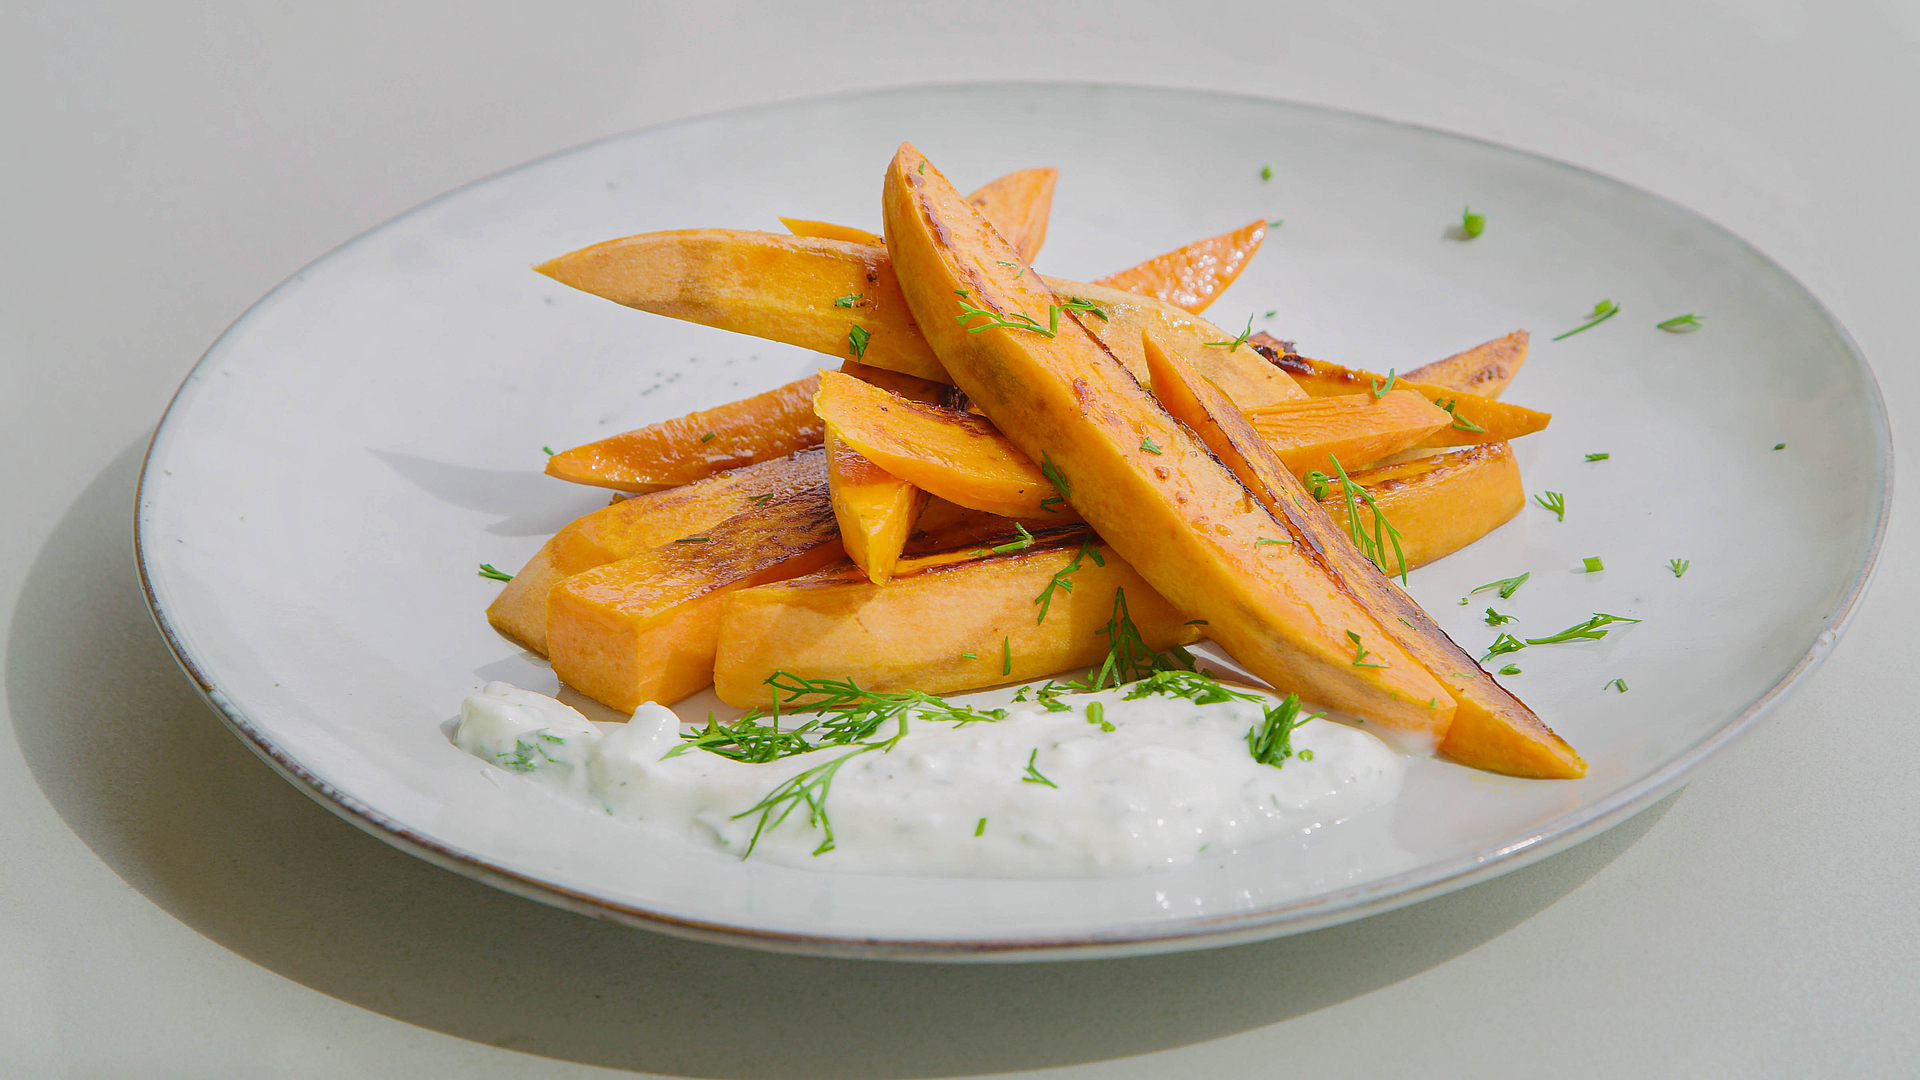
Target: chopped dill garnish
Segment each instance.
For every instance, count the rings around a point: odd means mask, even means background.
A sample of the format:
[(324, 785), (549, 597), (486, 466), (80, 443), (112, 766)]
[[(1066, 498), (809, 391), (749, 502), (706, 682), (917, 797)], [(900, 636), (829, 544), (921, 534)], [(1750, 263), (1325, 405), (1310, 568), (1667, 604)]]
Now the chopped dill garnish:
[(1042, 624), (1047, 616), (1055, 590), (1063, 590), (1071, 594), (1074, 587), (1070, 575), (1079, 569), (1083, 559), (1090, 554), (1094, 556), (1098, 565), (1104, 566), (1104, 561), (1090, 539), (1083, 541), (1080, 549), (1066, 566), (1053, 574), (1046, 587), (1032, 601), (1040, 607), (1035, 624)]
[(1261, 695), (1229, 688), (1210, 672), (1191, 670), (1167, 669), (1157, 671), (1130, 684), (1129, 689), (1123, 700), (1134, 701), (1155, 694), (1186, 699), (1198, 704), (1214, 704), (1237, 700), (1261, 701)]
[(770, 492), (751, 497), (749, 501), (753, 502), (757, 505), (763, 507), (767, 506), (775, 494)]
[(1105, 732), (1112, 732), (1116, 730), (1115, 725), (1104, 719), (1104, 705), (1099, 702), (1089, 702), (1085, 707), (1085, 713), (1088, 723), (1098, 726)]
[(717, 437), (717, 432), (713, 431), (709, 431), (702, 436), (700, 441), (703, 443), (709, 442)]
[[(1283, 700), (1270, 707), (1264, 708), (1262, 721), (1248, 730), (1247, 739), (1250, 754), (1257, 763), (1283, 768), (1285, 759), (1295, 755), (1290, 742), (1293, 730), (1308, 721), (1317, 718), (1317, 714), (1301, 717), (1300, 712), (1300, 701), (1297, 694), (1288, 694)], [(1300, 751), (1301, 760), (1311, 760), (1311, 751)]]
[(823, 831), (824, 838), (812, 854), (816, 856), (834, 850), (835, 844), (831, 823), (826, 811), (825, 804), (833, 779), (843, 764), (873, 748), (862, 747), (799, 773), (778, 785), (755, 805), (733, 816), (735, 820), (757, 813), (760, 817), (742, 858), (749, 857), (757, 846), (758, 840), (767, 829), (779, 826), (802, 802), (807, 806), (809, 825)]
[(1704, 324), (1703, 317), (1690, 313), (1662, 321), (1656, 324), (1656, 328), (1671, 333), (1688, 333), (1702, 328)]
[(550, 446), (543, 445), (542, 450), (549, 456), (554, 456), (556, 452), (552, 450)]
[(1287, 539), (1279, 539), (1264, 537), (1264, 536), (1256, 539), (1254, 546), (1257, 547), (1265, 545), (1291, 545), (1292, 541)]
[(1065, 502), (1063, 497), (1056, 496), (1042, 500), (1040, 504), (1041, 509), (1049, 513), (1059, 513), (1052, 505)]
[(1061, 310), (1089, 313), (1104, 322), (1109, 320), (1107, 313), (1091, 301), (1078, 297), (1068, 296), (1059, 306)]
[(1250, 315), (1246, 327), (1240, 335), (1231, 341), (1212, 341), (1202, 343), (1209, 346), (1227, 346), (1230, 352), (1236, 351), (1239, 346), (1246, 343), (1250, 339), (1252, 332), (1251, 328), (1252, 316)]
[(1486, 219), (1484, 214), (1473, 212), (1470, 207), (1464, 207), (1462, 217), (1462, 230), (1468, 238), (1476, 238), (1484, 231)]
[(1373, 398), (1377, 402), (1392, 390), (1397, 381), (1397, 371), (1391, 368), (1383, 386), (1377, 377), (1370, 377), (1371, 388), (1370, 392)]
[(1548, 491), (1536, 496), (1535, 501), (1547, 509), (1555, 513), (1558, 520), (1564, 521), (1565, 511), (1565, 499), (1562, 493)]
[(1602, 558), (1597, 556), (1583, 558), (1583, 573), (1595, 573), (1605, 570)]
[(1010, 636), (1003, 636), (1003, 665), (1002, 676), (1010, 676), (1012, 668), (1012, 663), (1010, 643)]
[(680, 538), (673, 541), (675, 543), (690, 543), (711, 542), (711, 536), (689, 536), (691, 537)]
[(1316, 470), (1309, 470), (1303, 478), (1311, 496), (1317, 501), (1324, 500), (1327, 496), (1330, 478), (1326, 473)]
[(1058, 466), (1051, 462), (1050, 457), (1043, 452), (1043, 460), (1041, 466), (1041, 471), (1045, 477), (1056, 490), (1062, 500), (1069, 500), (1071, 496), (1071, 488), (1068, 480)]
[(1589, 619), (1551, 636), (1527, 639), (1527, 645), (1557, 644), (1577, 640), (1597, 640), (1606, 637), (1609, 631), (1604, 628), (1616, 623), (1637, 623), (1642, 620), (1603, 613), (1596, 613)]
[(1161, 447), (1157, 445), (1151, 437), (1144, 437), (1140, 444), (1140, 450), (1157, 455), (1163, 455), (1164, 451)]
[(863, 294), (850, 294), (835, 299), (833, 303), (835, 307), (844, 308), (852, 308), (859, 300), (863, 298)]
[(1162, 670), (1193, 669), (1192, 657), (1183, 648), (1176, 646), (1168, 653), (1157, 652), (1148, 646), (1129, 613), (1123, 588), (1116, 588), (1111, 618), (1105, 627), (1097, 632), (1108, 637), (1109, 647), (1108, 654), (1099, 669), (1078, 686), (1090, 692), (1138, 681)]
[(1027, 549), (1033, 545), (1035, 541), (1031, 533), (1020, 523), (1015, 521), (1016, 529), (1019, 534), (1018, 539), (990, 548), (994, 554), (1006, 554)]
[[(1024, 313), (1015, 312), (1008, 316), (975, 305), (963, 299), (959, 302), (962, 313), (955, 318), (968, 333), (978, 333), (997, 327), (1027, 331), (1048, 338), (1056, 337), (1057, 328), (1050, 329)], [(988, 321), (974, 325), (966, 325), (973, 318), (984, 318)]]
[[(1470, 595), (1497, 588), (1502, 599), (1510, 599), (1514, 594), (1530, 577), (1530, 572), (1525, 572), (1515, 577), (1498, 580), (1472, 589)], [(1467, 603), (1463, 598), (1462, 603)]]
[(1596, 326), (1610, 318), (1621, 310), (1619, 305), (1608, 299), (1597, 302), (1589, 316), (1589, 321), (1552, 339), (1558, 341)]
[(978, 820), (974, 834), (975, 838), (983, 835), (986, 826), (987, 818), (983, 817)]
[(1590, 453), (1585, 455), (1585, 461), (1590, 462), (1596, 462), (1610, 459), (1610, 453), (1604, 452)]
[(1516, 617), (1499, 613), (1494, 608), (1490, 607), (1486, 609), (1486, 626), (1498, 626), (1510, 622), (1516, 621)]
[(869, 332), (860, 326), (854, 325), (849, 332), (849, 346), (850, 352), (856, 360), (863, 359), (871, 336)]
[(1671, 570), (1676, 579), (1683, 577), (1685, 572), (1690, 568), (1690, 561), (1685, 559), (1672, 559), (1669, 564)]
[(481, 563), (478, 568), (478, 575), (484, 578), (500, 581), (509, 581), (513, 580), (513, 575), (507, 574), (499, 570), (489, 563)]
[(1382, 668), (1387, 665), (1377, 663), (1368, 663), (1364, 661), (1366, 657), (1373, 654), (1364, 648), (1360, 634), (1349, 629), (1345, 635), (1352, 643), (1357, 653), (1351, 663), (1355, 666), (1377, 668)]
[[(1390, 542), (1397, 559), (1398, 573), (1404, 584), (1407, 580), (1408, 570), (1399, 530), (1390, 523), (1372, 494), (1349, 478), (1335, 456), (1329, 453), (1329, 460), (1338, 475), (1344, 493), (1349, 536), (1356, 548), (1385, 574), (1394, 575), (1385, 558), (1386, 545)], [(1369, 535), (1361, 523), (1356, 500), (1371, 508), (1373, 516), (1373, 532)]]
[(1457, 411), (1458, 397), (1443, 401), (1434, 401), (1435, 405), (1451, 414), (1453, 418), (1450, 427), (1471, 433), (1484, 433), (1487, 429), (1468, 419), (1458, 415)]
[(1787, 445), (1785, 442), (1774, 444), (1772, 450), (1777, 451), (1785, 449)]
[(1271, 165), (1263, 165), (1259, 174), (1262, 181), (1270, 181), (1273, 177), (1273, 171)]
[(1628, 692), (1628, 686), (1626, 682), (1623, 678), (1616, 678), (1603, 685), (1602, 689), (1617, 689), (1618, 692), (1623, 694)]
[(1031, 752), (1026, 768), (1026, 774), (1021, 778), (1022, 782), (1041, 784), (1057, 789), (1058, 785), (1053, 782), (1037, 770), (1036, 763), (1038, 747)]
[(1516, 675), (1523, 672), (1516, 664), (1509, 664), (1499, 669), (1498, 674), (1503, 675)]
[(1488, 652), (1479, 659), (1479, 663), (1483, 665), (1489, 660), (1496, 656), (1519, 651), (1527, 647), (1527, 643), (1508, 633), (1500, 633), (1490, 647)]

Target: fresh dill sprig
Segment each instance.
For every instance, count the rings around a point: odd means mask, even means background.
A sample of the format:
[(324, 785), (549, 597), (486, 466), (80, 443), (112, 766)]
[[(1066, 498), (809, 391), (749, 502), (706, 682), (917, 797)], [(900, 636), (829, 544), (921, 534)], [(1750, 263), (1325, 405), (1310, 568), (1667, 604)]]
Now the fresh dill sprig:
[(1450, 427), (1471, 433), (1484, 433), (1487, 429), (1466, 418), (1459, 416), (1457, 411), (1458, 397), (1444, 401), (1433, 402), (1436, 406), (1448, 412), (1453, 417)]
[(1081, 682), (1064, 684), (1087, 693), (1119, 686), (1149, 677), (1158, 670), (1193, 669), (1192, 655), (1178, 645), (1166, 653), (1157, 652), (1148, 646), (1129, 613), (1123, 588), (1116, 588), (1111, 618), (1106, 626), (1097, 632), (1107, 637), (1109, 645), (1108, 654), (1099, 668)]
[(1564, 521), (1565, 511), (1565, 503), (1564, 494), (1557, 492), (1548, 491), (1535, 497), (1535, 501), (1547, 509), (1555, 513), (1558, 520)]
[(1468, 238), (1475, 238), (1483, 233), (1486, 222), (1485, 215), (1473, 212), (1470, 207), (1463, 208), (1461, 228)]
[(1070, 575), (1078, 570), (1084, 557), (1092, 556), (1097, 566), (1105, 567), (1103, 557), (1091, 538), (1082, 542), (1080, 549), (1066, 566), (1052, 575), (1047, 586), (1033, 600), (1040, 608), (1035, 624), (1042, 624), (1047, 616), (1055, 590), (1062, 590), (1072, 593), (1073, 585)]
[[(1297, 694), (1289, 694), (1282, 701), (1264, 709), (1262, 721), (1248, 730), (1247, 739), (1250, 754), (1257, 763), (1283, 768), (1285, 759), (1295, 754), (1291, 746), (1291, 737), (1293, 730), (1318, 715), (1300, 716), (1300, 699)], [(1310, 751), (1301, 751), (1299, 756), (1304, 760), (1311, 760)]]
[(1374, 654), (1364, 648), (1360, 635), (1354, 631), (1348, 629), (1345, 633), (1347, 638), (1351, 641), (1356, 651), (1355, 657), (1351, 662), (1353, 666), (1376, 668), (1384, 668), (1385, 664), (1364, 662), (1366, 657)]
[(1690, 568), (1690, 561), (1685, 559), (1672, 559), (1669, 564), (1671, 570), (1676, 579), (1683, 577), (1685, 572)]
[(1251, 329), (1252, 317), (1250, 314), (1246, 327), (1240, 335), (1231, 341), (1212, 341), (1202, 343), (1209, 346), (1227, 346), (1230, 353), (1236, 351), (1239, 346), (1246, 343), (1251, 337)]
[(1391, 368), (1383, 386), (1377, 377), (1370, 377), (1371, 387), (1370, 391), (1373, 399), (1377, 402), (1392, 390), (1397, 380), (1397, 372)]
[(1022, 524), (1016, 521), (1015, 526), (1019, 535), (1018, 539), (990, 548), (993, 554), (1006, 554), (1030, 548), (1035, 542), (1034, 537)]
[(1608, 299), (1597, 302), (1589, 316), (1589, 321), (1552, 339), (1558, 341), (1596, 326), (1610, 318), (1621, 310), (1619, 305)]
[(1585, 455), (1585, 461), (1590, 462), (1596, 462), (1610, 459), (1610, 454), (1606, 452), (1600, 452), (1598, 453), (1589, 453)]
[(1291, 545), (1292, 541), (1287, 539), (1268, 538), (1263, 536), (1256, 539), (1254, 546), (1257, 547), (1265, 545)]
[(1217, 704), (1235, 700), (1254, 701), (1262, 700), (1261, 695), (1230, 688), (1211, 673), (1197, 670), (1166, 669), (1153, 672), (1144, 678), (1131, 683), (1123, 700), (1131, 701), (1157, 694), (1162, 696), (1182, 698), (1198, 704)]
[(1151, 453), (1157, 455), (1164, 455), (1164, 450), (1150, 437), (1143, 437), (1140, 444), (1140, 449), (1145, 452)]
[(1053, 782), (1037, 770), (1036, 764), (1038, 747), (1031, 752), (1026, 768), (1026, 775), (1020, 778), (1024, 782), (1042, 784), (1048, 787), (1057, 789), (1058, 785)]
[(1690, 313), (1662, 321), (1656, 324), (1656, 328), (1671, 333), (1688, 333), (1702, 328), (1704, 324), (1703, 317)]
[[(1334, 455), (1329, 454), (1329, 460), (1336, 472), (1343, 489), (1347, 514), (1349, 536), (1357, 549), (1384, 573), (1393, 576), (1385, 558), (1386, 545), (1390, 543), (1397, 559), (1398, 575), (1406, 584), (1408, 570), (1399, 530), (1389, 522), (1374, 496), (1364, 488), (1352, 481)], [(1362, 502), (1373, 511), (1373, 532), (1369, 535), (1361, 523), (1357, 502)]]
[(1496, 656), (1519, 651), (1527, 647), (1527, 643), (1508, 633), (1501, 633), (1496, 638), (1485, 655), (1479, 659), (1479, 663), (1483, 665), (1489, 660)]
[(1109, 320), (1107, 313), (1097, 305), (1091, 301), (1078, 297), (1069, 296), (1059, 304), (1060, 309), (1067, 311), (1082, 312), (1093, 315), (1104, 322)]
[(1498, 580), (1472, 589), (1470, 595), (1497, 588), (1502, 599), (1510, 599), (1514, 594), (1530, 577), (1530, 572), (1525, 572), (1515, 577)]
[(1486, 608), (1486, 626), (1498, 626), (1510, 622), (1516, 621), (1516, 617), (1499, 613), (1493, 608)]
[(1603, 613), (1596, 613), (1589, 619), (1551, 636), (1525, 639), (1528, 645), (1556, 644), (1577, 640), (1600, 640), (1610, 632), (1604, 628), (1617, 623), (1637, 623), (1642, 620)]
[[(956, 319), (968, 333), (977, 333), (997, 327), (1027, 331), (1050, 339), (1056, 336), (1057, 327), (1050, 329), (1024, 313), (1014, 312), (1007, 316), (985, 308), (981, 308), (964, 299), (959, 302), (962, 313)], [(973, 325), (966, 325), (972, 318), (981, 317), (989, 321)]]
[(750, 857), (764, 832), (783, 823), (794, 810), (804, 803), (808, 807), (809, 826), (823, 830), (824, 838), (812, 854), (816, 856), (834, 850), (835, 842), (830, 819), (826, 811), (826, 801), (832, 782), (840, 767), (853, 758), (875, 748), (871, 746), (864, 746), (806, 770), (784, 781), (752, 807), (732, 816), (735, 820), (757, 813), (761, 815), (742, 858)]
[(774, 496), (774, 493), (771, 492), (751, 497), (750, 501), (761, 507), (767, 506)]
[(1014, 280), (1019, 280), (1024, 274), (1026, 267), (1017, 262), (1002, 260), (995, 260), (998, 266), (1017, 269), (1014, 275)]
[(1062, 500), (1071, 500), (1071, 487), (1068, 480), (1058, 466), (1051, 462), (1050, 457), (1043, 452), (1043, 460), (1041, 464), (1041, 470), (1044, 476), (1056, 490)]
[(856, 360), (863, 359), (871, 336), (869, 332), (860, 326), (854, 325), (849, 332), (849, 350)]
[(513, 575), (507, 574), (499, 570), (489, 563), (481, 563), (478, 568), (478, 575), (484, 578), (500, 581), (509, 581), (513, 580)]

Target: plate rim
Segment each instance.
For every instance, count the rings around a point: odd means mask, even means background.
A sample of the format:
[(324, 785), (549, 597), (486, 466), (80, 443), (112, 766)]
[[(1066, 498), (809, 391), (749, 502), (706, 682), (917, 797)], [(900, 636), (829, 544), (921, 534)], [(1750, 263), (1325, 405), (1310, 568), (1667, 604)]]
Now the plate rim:
[[(910, 83), (786, 98), (712, 111), (611, 134), (555, 150), (455, 186), (358, 232), (306, 262), (253, 302), (209, 344), (170, 398), (145, 448), (135, 493), (133, 547), (142, 592), (155, 626), (195, 690), (242, 743), (300, 791), (363, 831), (425, 861), (512, 894), (590, 916), (700, 941), (814, 956), (942, 962), (1095, 959), (1219, 947), (1315, 930), (1403, 907), (1522, 868), (1610, 829), (1681, 786), (1702, 763), (1751, 730), (1822, 664), (1851, 624), (1878, 568), (1891, 516), (1895, 462), (1885, 398), (1867, 358), (1843, 323), (1799, 278), (1736, 232), (1682, 203), (1597, 170), (1483, 137), (1349, 109), (1263, 94), (1084, 80), (990, 80)], [(1746, 707), (1665, 765), (1601, 800), (1553, 818), (1529, 835), (1448, 859), (1402, 871), (1363, 885), (1324, 892), (1253, 910), (1077, 932), (992, 938), (912, 938), (778, 930), (671, 914), (610, 899), (537, 878), (416, 831), (314, 775), (268, 737), (202, 670), (175, 630), (155, 587), (146, 514), (156, 446), (213, 355), (253, 314), (318, 265), (391, 225), (478, 186), (599, 145), (724, 118), (916, 93), (1023, 90), (1139, 93), (1275, 105), (1350, 121), (1438, 136), (1530, 159), (1631, 192), (1708, 226), (1788, 283), (1835, 332), (1863, 381), (1879, 478), (1872, 536), (1843, 598), (1792, 667)]]

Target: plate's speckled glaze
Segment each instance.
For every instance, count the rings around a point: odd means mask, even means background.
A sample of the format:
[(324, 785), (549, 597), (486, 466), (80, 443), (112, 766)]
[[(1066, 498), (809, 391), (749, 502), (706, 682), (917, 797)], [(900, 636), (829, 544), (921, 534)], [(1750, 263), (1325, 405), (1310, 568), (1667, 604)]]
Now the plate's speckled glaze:
[[(1110, 955), (1197, 947), (1298, 931), (1401, 905), (1513, 868), (1586, 837), (1657, 798), (1748, 725), (1828, 651), (1870, 576), (1892, 487), (1888, 428), (1872, 376), (1842, 329), (1794, 280), (1734, 236), (1664, 200), (1565, 165), (1455, 136), (1276, 101), (1157, 90), (1052, 85), (916, 89), (784, 104), (654, 128), (563, 153), (455, 191), (324, 256), (266, 297), (215, 344), (184, 384), (155, 437), (139, 494), (139, 559), (156, 617), (183, 664), (236, 731), (277, 769), (353, 822), (432, 861), (543, 901), (675, 933), (771, 948), (868, 956), (975, 959)], [(557, 286), (526, 267), (588, 243), (637, 232), (702, 225), (776, 229), (779, 213), (876, 226), (880, 172), (898, 141), (912, 138), (962, 185), (1036, 163), (1062, 169), (1043, 271), (1084, 280), (1261, 215), (1286, 221), (1210, 317), (1237, 328), (1247, 316), (1314, 356), (1376, 370), (1407, 369), (1520, 327), (1536, 345), (1509, 398), (1556, 413), (1552, 427), (1517, 444), (1530, 491), (1564, 492), (1565, 522), (1535, 506), (1475, 546), (1413, 575), (1413, 591), (1470, 650), (1492, 640), (1471, 587), (1529, 570), (1529, 584), (1501, 608), (1540, 636), (1604, 610), (1645, 620), (1602, 641), (1526, 650), (1511, 685), (1589, 758), (1582, 782), (1525, 782), (1421, 761), (1395, 810), (1306, 838), (1144, 877), (1054, 882), (867, 877), (756, 864), (658, 839), (461, 754), (442, 731), (462, 695), (491, 678), (551, 691), (551, 671), (491, 632), (480, 615), (496, 585), (473, 575), (477, 562), (516, 567), (555, 529), (605, 498), (540, 476), (542, 445), (569, 445), (793, 380), (822, 357), (627, 310)], [(1548, 341), (1605, 296), (1622, 314), (1565, 342)], [(1488, 215), (1486, 234), (1467, 243), (1447, 235), (1466, 202)], [(1689, 311), (1708, 317), (1705, 331), (1670, 336), (1653, 323)], [(1575, 572), (1590, 554), (1605, 558), (1604, 573)]]

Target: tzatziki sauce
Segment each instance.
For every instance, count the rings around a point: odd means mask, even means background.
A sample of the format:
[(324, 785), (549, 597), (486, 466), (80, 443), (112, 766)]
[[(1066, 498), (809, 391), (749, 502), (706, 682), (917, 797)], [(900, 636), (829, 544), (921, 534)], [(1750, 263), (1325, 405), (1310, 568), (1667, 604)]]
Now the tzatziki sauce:
[(1300, 838), (1392, 801), (1402, 787), (1406, 759), (1364, 730), (1312, 718), (1291, 730), (1292, 754), (1277, 767), (1254, 760), (1248, 740), (1276, 698), (1205, 703), (1155, 694), (1127, 700), (1128, 688), (1060, 697), (1058, 712), (1029, 703), (1005, 705), (1005, 719), (957, 724), (909, 711), (861, 743), (826, 747), (764, 763), (746, 763), (687, 745), (675, 712), (649, 702), (626, 724), (596, 724), (557, 699), (495, 681), (463, 702), (453, 742), (484, 761), (571, 791), (606, 814), (653, 824), (735, 856), (847, 872), (1034, 878), (1126, 875), (1227, 854), (1272, 838)]

